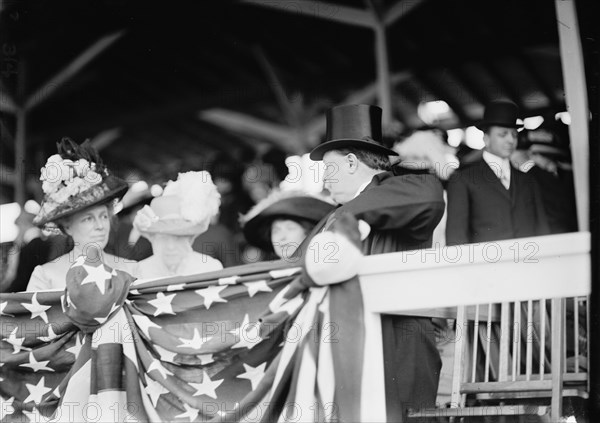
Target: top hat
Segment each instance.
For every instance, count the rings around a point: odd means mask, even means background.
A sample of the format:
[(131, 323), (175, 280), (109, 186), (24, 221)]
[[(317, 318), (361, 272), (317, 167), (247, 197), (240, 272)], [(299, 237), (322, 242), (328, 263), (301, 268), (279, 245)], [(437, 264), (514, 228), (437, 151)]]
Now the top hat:
[(44, 192), (44, 198), (39, 212), (32, 222), (37, 226), (43, 227), (50, 223), (73, 215), (91, 207), (107, 203), (123, 196), (128, 189), (127, 182), (109, 173), (98, 153), (88, 140), (79, 145), (65, 136), (57, 145), (58, 153), (50, 157), (41, 171), (42, 188)]
[(397, 156), (398, 154), (394, 151), (385, 147), (382, 143), (382, 109), (376, 106), (364, 104), (351, 104), (333, 107), (327, 111), (326, 118), (327, 124), (326, 141), (313, 149), (310, 153), (309, 158), (315, 161), (322, 160), (324, 155), (327, 151), (351, 147), (376, 152), (388, 156)]
[(515, 103), (505, 100), (497, 100), (489, 103), (485, 108), (483, 120), (479, 121), (476, 125), (477, 128), (483, 131), (487, 130), (491, 126), (497, 126), (509, 128), (519, 128), (523, 125), (517, 123), (518, 107)]

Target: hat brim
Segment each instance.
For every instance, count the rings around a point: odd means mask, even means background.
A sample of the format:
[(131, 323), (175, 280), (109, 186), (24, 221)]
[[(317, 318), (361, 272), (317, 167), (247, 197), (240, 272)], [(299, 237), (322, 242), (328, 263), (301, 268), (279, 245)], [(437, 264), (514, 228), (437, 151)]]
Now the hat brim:
[(322, 160), (325, 153), (329, 151), (351, 147), (367, 150), (388, 156), (398, 156), (398, 153), (382, 145), (379, 145), (375, 143), (357, 139), (334, 139), (336, 140), (331, 140), (319, 145), (312, 150), (309, 155), (310, 159), (314, 161), (318, 161)]
[(515, 122), (514, 124), (510, 124), (506, 122), (491, 122), (481, 121), (475, 124), (475, 125), (479, 130), (484, 131), (488, 129), (489, 127), (493, 126), (497, 126), (506, 128), (510, 128), (517, 129), (522, 128), (525, 126), (523, 124), (519, 124)]
[(198, 235), (206, 231), (209, 225), (205, 223), (200, 224), (196, 224), (183, 219), (161, 219), (151, 224), (149, 228), (143, 229), (137, 228), (142, 235), (147, 234), (166, 234), (178, 236), (193, 236)]
[(259, 214), (244, 224), (243, 229), (243, 233), (247, 241), (251, 244), (268, 251), (273, 251), (270, 235), (270, 226), (273, 221), (277, 219), (304, 220), (317, 224), (323, 218), (335, 209), (335, 205), (312, 197), (295, 197), (283, 199), (275, 203), (268, 207)]
[(109, 175), (100, 183), (79, 194), (75, 197), (71, 198), (64, 204), (60, 205), (49, 213), (43, 215), (39, 214), (32, 222), (39, 227), (43, 227), (49, 223), (71, 216), (86, 209), (103, 204), (122, 197), (128, 189), (128, 185), (126, 181), (111, 175)]

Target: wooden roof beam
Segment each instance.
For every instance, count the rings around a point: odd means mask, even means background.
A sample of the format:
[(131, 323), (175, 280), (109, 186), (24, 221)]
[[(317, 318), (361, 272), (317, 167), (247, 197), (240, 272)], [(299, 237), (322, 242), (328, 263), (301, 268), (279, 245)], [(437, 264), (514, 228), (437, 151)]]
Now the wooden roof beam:
[(506, 77), (499, 73), (495, 66), (487, 60), (482, 60), (481, 64), (484, 68), (494, 80), (498, 83), (500, 87), (509, 97), (512, 101), (516, 103), (522, 113), (526, 111), (525, 105), (520, 94), (513, 86)]
[(375, 23), (373, 15), (368, 11), (351, 7), (311, 0), (299, 0), (292, 2), (265, 1), (263, 0), (243, 0), (242, 3), (246, 3), (268, 8), (276, 9), (283, 12), (296, 14), (333, 21), (335, 22), (369, 28), (373, 28)]
[(529, 57), (521, 52), (520, 51), (517, 55), (519, 62), (523, 65), (524, 69), (528, 72), (541, 91), (548, 99), (551, 106), (555, 108), (559, 108), (559, 103), (557, 100), (556, 95), (553, 91), (552, 87), (545, 81), (541, 73), (537, 70)]
[(416, 77), (419, 81), (437, 97), (446, 102), (462, 123), (470, 125), (472, 123), (472, 119), (466, 114), (461, 104), (455, 100), (454, 96), (446, 89), (425, 74), (425, 72), (420, 72)]
[(64, 68), (52, 77), (32, 94), (29, 97), (25, 103), (25, 109), (30, 110), (37, 106), (52, 95), (54, 92), (75, 75), (102, 52), (120, 38), (124, 33), (124, 31), (117, 31), (101, 38), (79, 55)]
[(215, 108), (198, 112), (199, 119), (209, 122), (233, 132), (261, 138), (269, 141), (285, 151), (293, 153), (303, 153), (303, 145), (296, 142), (296, 129), (270, 122), (245, 114), (230, 110)]
[(387, 28), (405, 16), (412, 11), (417, 7), (423, 4), (427, 0), (399, 0), (387, 9), (383, 14), (382, 21)]

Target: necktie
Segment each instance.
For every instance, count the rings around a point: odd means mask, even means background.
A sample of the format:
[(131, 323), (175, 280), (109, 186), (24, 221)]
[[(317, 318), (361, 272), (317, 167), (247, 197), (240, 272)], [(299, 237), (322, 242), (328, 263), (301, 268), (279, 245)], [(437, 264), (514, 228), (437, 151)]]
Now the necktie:
[(501, 171), (500, 180), (504, 187), (508, 190), (510, 186), (510, 182), (509, 177), (510, 173), (510, 169), (504, 169)]

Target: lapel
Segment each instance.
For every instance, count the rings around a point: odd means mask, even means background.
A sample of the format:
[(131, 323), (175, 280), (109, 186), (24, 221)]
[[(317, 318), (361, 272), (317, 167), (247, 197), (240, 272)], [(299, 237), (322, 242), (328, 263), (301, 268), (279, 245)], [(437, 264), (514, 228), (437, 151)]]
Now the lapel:
[(492, 170), (485, 160), (482, 158), (480, 162), (482, 182), (489, 185), (491, 188), (496, 190), (504, 196), (507, 200), (511, 200), (511, 194), (510, 192), (515, 182), (513, 178), (515, 171), (514, 173), (511, 165), (511, 185), (509, 190), (506, 189), (500, 180)]

